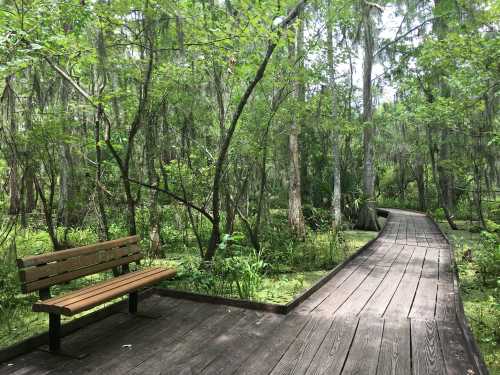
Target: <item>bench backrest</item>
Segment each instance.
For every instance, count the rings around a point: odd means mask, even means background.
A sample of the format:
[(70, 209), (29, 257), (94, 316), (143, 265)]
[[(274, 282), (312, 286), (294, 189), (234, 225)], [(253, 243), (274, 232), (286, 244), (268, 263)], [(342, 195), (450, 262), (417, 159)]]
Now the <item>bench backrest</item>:
[(25, 293), (48, 288), (51, 286), (103, 271), (134, 262), (138, 262), (142, 257), (138, 241), (138, 236), (131, 236), (115, 240), (103, 242), (91, 245), (22, 258), (17, 260), (21, 282), (22, 291)]

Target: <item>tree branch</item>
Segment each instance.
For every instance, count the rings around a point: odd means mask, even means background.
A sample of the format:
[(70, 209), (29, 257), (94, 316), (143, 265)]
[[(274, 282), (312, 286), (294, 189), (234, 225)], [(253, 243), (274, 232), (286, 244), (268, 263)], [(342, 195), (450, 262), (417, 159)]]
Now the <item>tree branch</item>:
[(213, 218), (211, 214), (203, 208), (197, 206), (186, 199), (166, 189), (163, 189), (157, 186), (151, 185), (131, 178), (127, 178), (130, 182), (147, 188), (153, 190), (158, 191), (164, 193), (187, 206), (188, 206), (197, 211), (207, 218), (211, 222), (213, 222)]

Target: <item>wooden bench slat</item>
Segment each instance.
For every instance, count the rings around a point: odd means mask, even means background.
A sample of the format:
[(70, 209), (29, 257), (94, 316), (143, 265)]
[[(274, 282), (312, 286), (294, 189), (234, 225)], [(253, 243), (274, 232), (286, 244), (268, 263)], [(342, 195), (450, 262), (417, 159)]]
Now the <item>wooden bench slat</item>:
[[(43, 301), (45, 303), (53, 303), (51, 304), (62, 303), (65, 299), (76, 297), (80, 295), (83, 295), (94, 290), (99, 290), (99, 289), (107, 287), (108, 285), (112, 285), (118, 281), (123, 280), (127, 280), (127, 279), (135, 277), (135, 273), (140, 271), (130, 272), (120, 276), (111, 278), (112, 279), (102, 281), (97, 283), (71, 292), (66, 294), (48, 299)], [(155, 269), (165, 269), (163, 268), (152, 268)], [(143, 270), (139, 272), (147, 271), (148, 270)]]
[(111, 261), (129, 255), (140, 253), (140, 247), (136, 244), (131, 244), (124, 247), (118, 247), (107, 250), (105, 249), (89, 254), (84, 254), (80, 256), (75, 256), (58, 262), (54, 262), (39, 266), (28, 268), (20, 271), (21, 280), (25, 283), (29, 283), (46, 277), (53, 276), (66, 272), (91, 266), (93, 265)]
[(97, 251), (126, 245), (136, 243), (138, 242), (138, 235), (127, 237), (85, 246), (38, 255), (25, 257), (26, 258), (17, 259), (18, 268), (25, 268), (60, 260), (62, 260), (76, 256), (80, 256), (85, 254), (89, 254)]
[(72, 292), (60, 297), (48, 299), (43, 301), (44, 304), (48, 304), (60, 306), (66, 306), (94, 296), (124, 285), (145, 277), (151, 276), (157, 273), (165, 271), (165, 268), (152, 268), (148, 269), (129, 273), (106, 281), (100, 282), (88, 288), (78, 290), (77, 292)]
[(142, 288), (156, 283), (164, 279), (169, 278), (174, 276), (176, 272), (174, 269), (168, 269), (161, 272), (155, 273), (151, 275), (137, 279), (138, 280), (131, 279), (129, 283), (125, 284), (113, 289), (104, 291), (101, 293), (72, 304), (64, 306), (49, 304), (42, 302), (35, 303), (33, 306), (33, 311), (38, 312), (44, 312), (60, 314), (70, 316), (99, 305), (105, 302)]
[(80, 312), (112, 299), (137, 290), (149, 285), (156, 283), (167, 278), (173, 277), (176, 271), (165, 269), (154, 273), (128, 280), (128, 282), (121, 285), (117, 285), (115, 288), (107, 290), (102, 290), (101, 293), (90, 295), (85, 299), (81, 299), (69, 304), (65, 304), (64, 308), (68, 308), (74, 313)]
[(88, 267), (65, 273), (52, 277), (35, 281), (30, 283), (23, 284), (22, 288), (25, 293), (37, 290), (57, 284), (63, 283), (80, 277), (96, 273), (116, 267), (120, 265), (137, 261), (142, 258), (142, 254), (138, 253), (131, 256), (126, 257)]

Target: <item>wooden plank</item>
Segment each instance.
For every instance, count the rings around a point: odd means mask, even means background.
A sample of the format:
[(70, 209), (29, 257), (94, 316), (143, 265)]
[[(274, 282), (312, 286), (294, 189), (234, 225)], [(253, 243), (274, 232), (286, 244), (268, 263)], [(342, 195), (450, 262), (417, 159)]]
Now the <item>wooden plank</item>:
[(39, 279), (57, 275), (66, 272), (88, 267), (93, 265), (107, 262), (135, 254), (140, 253), (140, 248), (136, 243), (129, 246), (114, 248), (106, 250), (101, 250), (90, 254), (76, 255), (70, 258), (33, 267), (30, 267), (20, 271), (20, 277), (23, 282), (28, 283)]
[(413, 370), (413, 375), (434, 375), (445, 374), (445, 370), (441, 350), (441, 345), (436, 324), (434, 320), (419, 320), (411, 319), (411, 338)]
[(316, 354), (307, 370), (306, 375), (339, 375), (341, 372), (355, 333), (358, 323), (358, 317), (348, 317), (337, 315), (334, 320), (332, 325), (328, 331)]
[(364, 318), (360, 319), (359, 324), (342, 373), (344, 375), (354, 374), (375, 375), (377, 370), (377, 366), (381, 343), (384, 323), (384, 319), (373, 317), (371, 318)]
[[(172, 365), (172, 369), (167, 372), (173, 374), (180, 373), (188, 367), (193, 373), (202, 374), (215, 374), (220, 375), (224, 373), (232, 374), (242, 361), (248, 357), (252, 349), (255, 349), (257, 343), (261, 343), (264, 335), (266, 331), (270, 331), (279, 324), (284, 317), (269, 313), (265, 313), (254, 311), (247, 311), (243, 319), (218, 336), (206, 341), (205, 345), (198, 351), (192, 354), (187, 353), (184, 357)], [(245, 348), (249, 351), (241, 351)], [(179, 371), (175, 372), (176, 367)]]
[(335, 312), (363, 282), (373, 269), (378, 261), (383, 258), (385, 254), (391, 247), (391, 245), (381, 246), (380, 250), (369, 257), (367, 261), (363, 263), (335, 290), (317, 307), (316, 311), (325, 315), (334, 314)]
[(448, 283), (442, 282), (438, 283), (438, 287), (435, 318), (438, 320), (447, 320), (451, 321), (455, 319), (456, 315), (455, 302), (455, 292), (453, 286)]
[(373, 253), (378, 249), (385, 245), (376, 239), (366, 251), (349, 262), (344, 267), (338, 271), (332, 279), (323, 286), (320, 290), (315, 293), (306, 301), (300, 306), (293, 311), (296, 313), (309, 313), (317, 308), (336, 290), (340, 288), (349, 277), (359, 270), (359, 267), (367, 263)]
[(453, 283), (452, 271), (451, 264), (451, 249), (448, 247), (444, 248), (439, 248), (439, 280), (445, 282)]
[(286, 351), (291, 344), (300, 333), (311, 318), (312, 317), (297, 314), (293, 314), (287, 316), (274, 336), (265, 342), (244, 361), (234, 373), (245, 375), (259, 375), (268, 374)]
[(94, 373), (99, 374), (123, 374), (140, 364), (150, 357), (161, 351), (178, 341), (209, 319), (224, 315), (224, 307), (205, 304), (198, 304), (187, 301), (175, 301), (176, 305), (172, 309), (169, 305), (174, 301), (170, 298), (161, 297), (153, 304), (143, 305), (144, 311), (159, 312), (163, 315), (158, 319), (146, 319), (138, 317), (132, 320), (118, 329), (109, 332), (96, 343), (88, 344), (84, 341), (80, 341), (80, 350), (88, 352), (89, 356), (81, 360), (66, 364), (50, 372), (51, 375), (82, 374)]
[(404, 375), (411, 374), (411, 361), (410, 338), (410, 323), (408, 319), (398, 320), (393, 320), (387, 319), (385, 322), (381, 346), (377, 370), (377, 374), (390, 375)]
[(405, 273), (384, 314), (384, 317), (403, 318), (407, 317), (411, 308), (414, 297), (418, 284), (427, 249), (422, 247), (416, 246), (414, 249), (412, 256), (409, 263), (406, 268)]
[[(225, 345), (224, 351), (213, 361), (209, 365), (203, 369), (202, 374), (207, 375), (227, 375), (234, 374), (241, 364), (256, 350), (268, 340), (272, 339), (276, 331), (280, 329), (280, 324), (286, 317), (275, 314), (265, 314), (263, 317), (247, 328), (236, 344), (230, 343), (230, 349)], [(231, 352), (231, 356), (226, 354)]]
[(314, 311), (321, 314), (325, 316), (333, 315), (337, 310), (349, 297), (359, 286), (369, 274), (374, 267), (374, 265), (367, 265), (359, 268), (357, 272), (353, 273), (342, 285), (331, 293)]
[(430, 319), (434, 318), (436, 305), (437, 289), (437, 279), (431, 279), (422, 277), (419, 282), (415, 295), (415, 296), (409, 315), (410, 318), (426, 319)]
[(406, 270), (406, 273), (418, 274), (416, 275), (420, 276), (421, 274), (425, 257), (427, 251), (427, 247), (417, 246), (415, 246), (413, 254), (409, 264)]
[(337, 310), (336, 314), (347, 315), (358, 315), (384, 279), (388, 271), (388, 268), (375, 266), (369, 275), (360, 285), (348, 298), (341, 307)]
[(47, 279), (43, 279), (30, 283), (22, 285), (23, 291), (25, 293), (45, 288), (54, 285), (62, 283), (73, 280), (80, 277), (96, 273), (116, 267), (121, 265), (126, 264), (140, 260), (143, 256), (140, 254), (136, 254), (129, 257), (123, 258), (127, 260), (119, 259), (85, 268), (70, 272), (58, 275)]
[(397, 289), (392, 298), (384, 314), (384, 317), (389, 318), (405, 318), (408, 316), (417, 287), (419, 279), (418, 275), (405, 273), (399, 284)]
[(327, 333), (333, 321), (333, 318), (326, 318), (318, 314), (313, 314), (312, 318), (286, 351), (272, 371), (271, 375), (280, 375), (291, 374), (296, 375), (305, 373)]
[(80, 300), (77, 302), (61, 306), (57, 304), (55, 305), (49, 304), (47, 305), (42, 302), (37, 303), (33, 305), (33, 311), (38, 312), (52, 312), (61, 314), (71, 316), (99, 305), (105, 302), (121, 296), (144, 287), (152, 285), (160, 281), (171, 277), (175, 274), (175, 270), (171, 269), (160, 272), (138, 279), (130, 279), (128, 283), (109, 290), (104, 291), (87, 299)]
[(405, 246), (403, 245), (398, 244), (394, 246), (391, 246), (387, 252), (385, 254), (382, 259), (377, 262), (377, 266), (382, 267), (391, 267), (394, 262)]
[(398, 287), (404, 274), (406, 268), (413, 254), (414, 247), (410, 246), (406, 246), (399, 255), (397, 260), (370, 299), (366, 304), (361, 312), (363, 314), (370, 314), (378, 316), (382, 316), (386, 310)]
[(456, 322), (448, 322), (438, 321), (437, 324), (444, 361), (446, 368), (447, 375), (479, 374), (472, 361), (468, 353), (466, 344), (462, 335), (462, 333)]
[(255, 312), (249, 315), (247, 315), (245, 310), (224, 308), (224, 312), (205, 320), (193, 330), (185, 334), (182, 338), (171, 345), (168, 350), (160, 349), (153, 353), (141, 363), (128, 373), (133, 374), (149, 374), (153, 373), (172, 374), (178, 374), (184, 369), (191, 369), (191, 366), (197, 367), (196, 361), (201, 358), (203, 361), (203, 354), (210, 343), (222, 335), (234, 326), (248, 323), (248, 316), (254, 316)]
[(38, 265), (69, 258), (75, 256), (79, 256), (92, 253), (100, 250), (123, 246), (129, 244), (138, 243), (138, 236), (136, 235), (118, 239), (85, 246), (38, 255), (25, 257), (26, 258), (17, 259), (18, 268), (24, 268)]
[(434, 279), (438, 280), (439, 270), (438, 272), (439, 266), (439, 249), (428, 248), (426, 252), (421, 276), (427, 278)]

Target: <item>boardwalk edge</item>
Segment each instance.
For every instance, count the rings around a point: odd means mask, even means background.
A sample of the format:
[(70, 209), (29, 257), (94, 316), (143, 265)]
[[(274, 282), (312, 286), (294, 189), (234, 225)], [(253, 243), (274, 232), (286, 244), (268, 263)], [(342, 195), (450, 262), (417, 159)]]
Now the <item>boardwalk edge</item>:
[(455, 311), (457, 320), (470, 354), (478, 372), (481, 375), (488, 375), (489, 373), (483, 357), (482, 356), (479, 347), (476, 342), (466, 316), (464, 311), (462, 298), (460, 293), (458, 267), (455, 261), (455, 249), (448, 237), (430, 214), (426, 212), (426, 215), (445, 239), (451, 250), (451, 256), (454, 292), (456, 298), (455, 301)]

